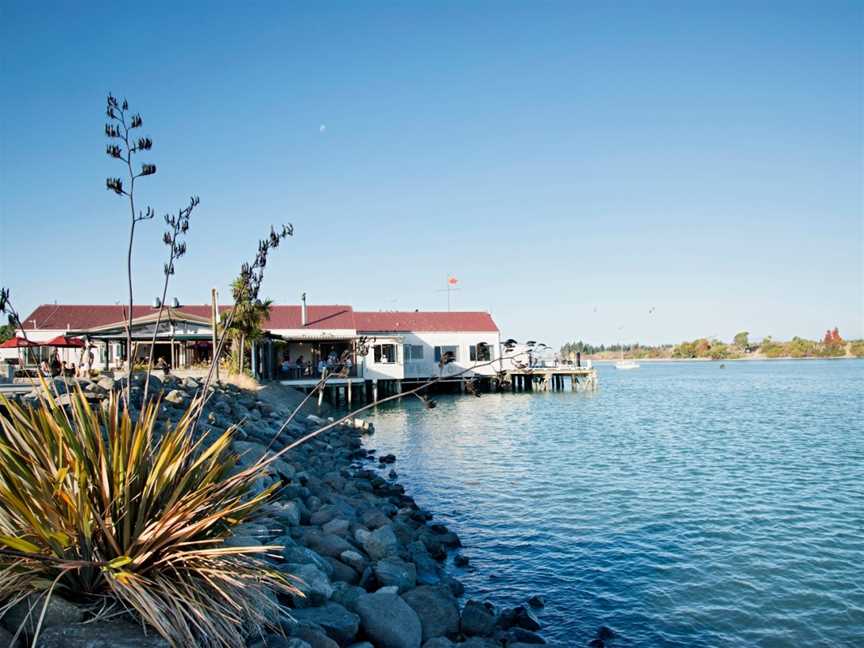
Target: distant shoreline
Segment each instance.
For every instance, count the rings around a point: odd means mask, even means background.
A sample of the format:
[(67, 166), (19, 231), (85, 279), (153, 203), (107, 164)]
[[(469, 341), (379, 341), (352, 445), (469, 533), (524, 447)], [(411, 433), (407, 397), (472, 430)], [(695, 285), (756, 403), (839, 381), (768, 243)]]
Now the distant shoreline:
[[(747, 362), (759, 361), (798, 360), (860, 360), (864, 359), (853, 355), (845, 356), (809, 356), (799, 357), (785, 356), (781, 357), (751, 356), (736, 358), (717, 359), (707, 358), (630, 358), (625, 356), (625, 360), (631, 360), (638, 363), (687, 363), (691, 362), (706, 363)], [(589, 358), (593, 363), (612, 364), (620, 362), (620, 359), (598, 358)]]

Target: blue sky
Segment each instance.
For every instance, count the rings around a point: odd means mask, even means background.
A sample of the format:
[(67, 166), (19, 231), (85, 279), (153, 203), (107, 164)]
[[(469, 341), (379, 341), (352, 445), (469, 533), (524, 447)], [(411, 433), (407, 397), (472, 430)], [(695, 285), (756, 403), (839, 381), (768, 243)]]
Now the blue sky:
[[(445, 276), (460, 278), (454, 308), (491, 310), (505, 335), (557, 344), (566, 340), (664, 342), (710, 335), (728, 338), (742, 328), (758, 335), (815, 337), (836, 324), (846, 337), (864, 335), (864, 250), (862, 246), (862, 102), (864, 5), (859, 2), (599, 3), (294, 3), (204, 4), (146, 3), (133, 12), (118, 4), (6, 2), (0, 3), (0, 275), (24, 312), (41, 302), (110, 303), (125, 299), (126, 204), (104, 189), (104, 178), (121, 170), (104, 153), (104, 95), (112, 90), (142, 113), (158, 174), (141, 182), (139, 200), (162, 213), (179, 208), (193, 192), (202, 198), (189, 233), (189, 249), (169, 292), (187, 303), (203, 303), (214, 285), (227, 297), (227, 285), (271, 223), (292, 222), (297, 235), (273, 256), (263, 291), (277, 302), (296, 302), (304, 289), (313, 303), (349, 303), (360, 309), (446, 309)], [(160, 292), (163, 227), (156, 221), (140, 225), (135, 252), (136, 301), (148, 302)]]

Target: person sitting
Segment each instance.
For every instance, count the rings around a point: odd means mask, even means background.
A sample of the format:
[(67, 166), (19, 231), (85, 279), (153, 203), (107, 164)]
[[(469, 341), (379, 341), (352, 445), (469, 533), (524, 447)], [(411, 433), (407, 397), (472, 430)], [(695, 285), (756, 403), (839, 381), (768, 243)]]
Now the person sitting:
[(284, 358), (281, 364), (281, 371), (283, 375), (287, 375), (289, 373), (291, 366), (291, 364), (288, 358)]
[(328, 365), (326, 361), (322, 358), (319, 362), (317, 367), (319, 375), (324, 376), (328, 368)]
[(51, 375), (53, 377), (57, 377), (62, 373), (63, 367), (60, 360), (58, 355), (55, 354), (52, 358), (50, 363)]
[(41, 374), (45, 377), (52, 377), (52, 371), (47, 361), (43, 360), (40, 364), (40, 370)]

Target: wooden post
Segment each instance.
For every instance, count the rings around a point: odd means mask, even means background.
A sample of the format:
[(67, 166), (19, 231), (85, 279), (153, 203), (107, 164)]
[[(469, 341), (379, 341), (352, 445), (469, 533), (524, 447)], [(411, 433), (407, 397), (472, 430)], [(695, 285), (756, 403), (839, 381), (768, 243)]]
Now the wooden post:
[(215, 363), (215, 378), (218, 383), (219, 379), (219, 359), (216, 355), (217, 351), (217, 344), (218, 336), (217, 332), (218, 318), (217, 293), (215, 288), (211, 288), (211, 309), (212, 331), (212, 358)]

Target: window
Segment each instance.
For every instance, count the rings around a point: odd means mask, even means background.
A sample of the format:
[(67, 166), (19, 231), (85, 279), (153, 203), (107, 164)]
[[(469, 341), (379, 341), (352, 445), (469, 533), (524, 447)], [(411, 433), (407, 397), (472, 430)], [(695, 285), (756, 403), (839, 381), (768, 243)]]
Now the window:
[(443, 355), (447, 353), (451, 353), (454, 362), (459, 361), (458, 346), (436, 346), (434, 350), (435, 354), (434, 356), (436, 362), (440, 362)]
[(396, 362), (396, 346), (393, 344), (380, 344), (374, 346), (374, 360), (376, 363), (391, 364)]
[(424, 360), (423, 345), (412, 345), (406, 344), (403, 345), (404, 359), (405, 362), (413, 362)]
[(477, 345), (471, 345), (469, 350), (470, 352), (470, 361), (488, 361), (492, 360), (492, 349), (491, 345), (485, 343), (481, 343)]

